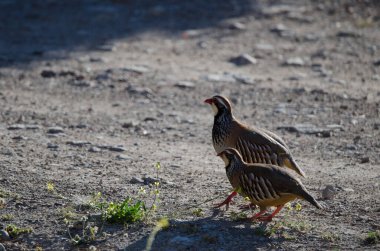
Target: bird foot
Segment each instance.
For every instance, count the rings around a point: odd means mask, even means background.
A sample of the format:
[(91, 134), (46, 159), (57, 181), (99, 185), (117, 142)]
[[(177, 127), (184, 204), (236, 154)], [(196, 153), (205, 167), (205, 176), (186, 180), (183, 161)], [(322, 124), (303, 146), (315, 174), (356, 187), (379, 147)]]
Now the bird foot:
[(261, 216), (259, 217), (253, 220), (255, 220), (265, 222), (271, 222), (272, 221), (272, 217), (270, 216)]
[(232, 192), (222, 203), (214, 205), (214, 208), (219, 208), (223, 206), (224, 205), (226, 205), (226, 212), (229, 209), (229, 205), (235, 203), (232, 201), (233, 197), (237, 195), (237, 192)]

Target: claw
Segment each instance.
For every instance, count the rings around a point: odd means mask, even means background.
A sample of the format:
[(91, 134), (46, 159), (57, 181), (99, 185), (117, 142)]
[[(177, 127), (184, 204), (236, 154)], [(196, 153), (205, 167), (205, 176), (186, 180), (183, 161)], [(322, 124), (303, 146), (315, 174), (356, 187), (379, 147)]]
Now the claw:
[(261, 211), (258, 213), (251, 217), (251, 220), (265, 221), (268, 222), (272, 221), (272, 218), (282, 209), (284, 205), (279, 205), (281, 206), (278, 206), (274, 212), (268, 216), (261, 216), (264, 212), (265, 214), (266, 209)]
[(235, 192), (233, 192), (221, 203), (214, 206), (214, 208), (219, 208), (223, 206), (224, 205), (226, 205), (226, 211), (228, 210), (230, 203), (233, 203), (232, 200), (233, 197), (237, 195), (237, 192), (233, 191)]

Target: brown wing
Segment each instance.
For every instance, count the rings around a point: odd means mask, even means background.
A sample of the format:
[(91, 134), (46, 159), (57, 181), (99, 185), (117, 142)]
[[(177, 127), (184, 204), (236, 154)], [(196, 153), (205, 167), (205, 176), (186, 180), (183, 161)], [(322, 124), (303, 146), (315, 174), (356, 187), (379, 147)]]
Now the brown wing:
[(265, 206), (269, 206), (283, 204), (297, 197), (305, 199), (318, 208), (322, 208), (308, 192), (299, 179), (290, 173), (285, 169), (273, 165), (263, 164), (247, 164), (240, 176), (240, 183), (242, 188), (258, 205), (263, 204)]
[[(234, 126), (235, 128), (234, 130), (236, 133), (231, 141), (230, 146), (236, 148), (241, 154), (245, 162), (250, 163), (261, 163), (272, 164), (277, 165), (283, 167), (287, 167), (297, 172), (300, 176), (306, 176), (302, 170), (294, 160), (288, 148), (281, 138), (276, 135), (276, 139), (275, 139), (260, 129), (252, 129), (235, 122)], [(270, 134), (274, 135), (273, 133)]]

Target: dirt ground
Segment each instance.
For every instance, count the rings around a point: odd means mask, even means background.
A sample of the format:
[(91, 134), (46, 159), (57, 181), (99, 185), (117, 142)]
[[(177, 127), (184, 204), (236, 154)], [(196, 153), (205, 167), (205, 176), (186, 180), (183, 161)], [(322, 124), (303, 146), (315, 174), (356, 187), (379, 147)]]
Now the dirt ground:
[[(10, 239), (0, 235), (0, 241), (7, 250), (129, 250), (143, 250), (156, 220), (165, 215), (171, 226), (157, 234), (151, 250), (380, 250), (380, 243), (371, 244), (366, 238), (380, 229), (380, 7), (375, 1), (259, 1), (247, 0), (143, 1), (133, 0), (29, 1), (0, 1), (0, 227), (13, 224), (33, 231)], [(223, 200), (231, 190), (225, 174), (223, 161), (216, 157), (211, 143), (212, 111), (202, 100), (221, 93), (231, 99), (236, 117), (248, 124), (270, 129), (285, 139), (296, 159), (308, 177), (301, 180), (310, 191), (326, 208), (323, 212), (300, 200), (302, 211), (285, 208), (271, 223), (263, 224), (241, 219), (239, 205), (246, 203), (239, 197), (229, 210), (212, 208), (214, 204)], [(148, 221), (129, 225), (105, 224), (94, 240), (75, 246), (68, 233), (77, 233), (66, 225), (64, 220), (66, 211), (91, 217), (92, 212), (82, 208), (99, 191), (107, 201), (120, 201), (129, 196), (138, 197), (141, 186), (147, 190), (146, 203), (152, 203), (150, 180), (155, 180), (155, 162), (159, 162), (160, 199), (156, 212)], [(233, 59), (246, 53), (254, 58), (251, 62)], [(332, 192), (325, 199), (322, 192), (327, 186)]]

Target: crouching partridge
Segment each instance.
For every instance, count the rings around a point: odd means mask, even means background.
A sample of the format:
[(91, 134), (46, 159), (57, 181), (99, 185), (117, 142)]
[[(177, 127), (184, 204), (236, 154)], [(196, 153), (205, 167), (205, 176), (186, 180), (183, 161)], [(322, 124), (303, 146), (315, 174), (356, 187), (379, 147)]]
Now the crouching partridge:
[[(280, 137), (273, 133), (267, 130), (254, 127), (248, 127), (237, 120), (233, 115), (230, 101), (227, 98), (217, 95), (205, 100), (212, 108), (214, 112), (214, 122), (212, 130), (212, 139), (214, 148), (217, 154), (229, 147), (237, 149), (246, 163), (262, 163), (271, 164), (291, 169), (298, 173), (300, 175), (305, 177), (304, 173), (293, 158), (288, 147)], [(234, 196), (236, 196), (237, 192), (232, 192), (227, 198), (227, 199), (215, 207), (220, 207), (226, 204), (227, 210), (229, 204)]]
[[(260, 212), (256, 214), (251, 218), (252, 220), (269, 221), (279, 212), (286, 203), (297, 198), (303, 199), (309, 202), (317, 208), (322, 209), (322, 207), (306, 189), (299, 179), (296, 177), (286, 169), (270, 164), (263, 164), (259, 163), (249, 164), (244, 162), (242, 157), (236, 149), (228, 148), (217, 154), (224, 160), (227, 175), (230, 182), (235, 191), (244, 196), (249, 198), (251, 202), (260, 207)], [(268, 216), (261, 216), (266, 212), (268, 208), (273, 206), (278, 208)]]

